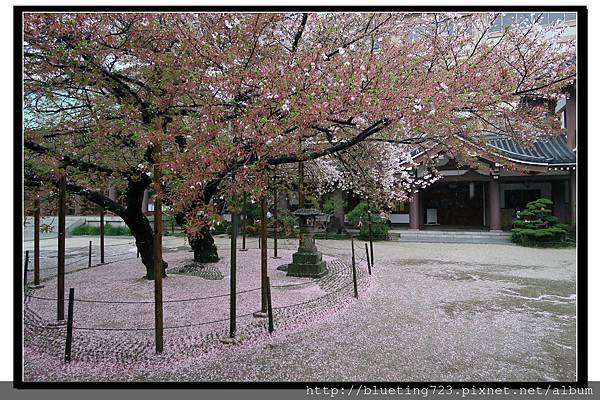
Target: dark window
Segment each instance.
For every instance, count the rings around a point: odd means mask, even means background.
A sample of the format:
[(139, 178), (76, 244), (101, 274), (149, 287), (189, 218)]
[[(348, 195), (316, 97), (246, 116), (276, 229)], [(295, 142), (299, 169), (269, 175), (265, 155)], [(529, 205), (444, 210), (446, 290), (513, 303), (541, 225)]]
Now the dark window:
[(564, 15), (564, 13), (549, 13), (549, 23), (551, 24), (556, 23), (559, 21), (563, 21), (565, 20)]
[(517, 21), (520, 25), (521, 24), (526, 22), (531, 23), (532, 19), (532, 14), (530, 13), (518, 13), (517, 17)]
[(521, 190), (505, 190), (505, 208), (519, 210), (524, 210), (529, 202), (539, 199), (541, 196), (541, 190), (537, 189), (525, 189)]
[(565, 13), (565, 20), (568, 21), (575, 21), (577, 17), (577, 13)]
[(498, 15), (491, 26), (490, 31), (493, 32), (500, 32), (502, 29), (501, 19), (502, 19), (501, 15)]

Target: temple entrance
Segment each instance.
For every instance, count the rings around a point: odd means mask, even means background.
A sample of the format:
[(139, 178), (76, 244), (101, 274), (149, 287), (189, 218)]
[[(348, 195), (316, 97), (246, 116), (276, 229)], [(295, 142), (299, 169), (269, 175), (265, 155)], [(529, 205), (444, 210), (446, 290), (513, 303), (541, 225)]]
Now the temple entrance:
[(422, 213), (423, 221), (422, 225), (428, 226), (476, 227), (480, 228), (485, 225), (484, 216), (485, 183), (481, 182), (452, 182), (450, 183), (441, 183), (435, 184), (423, 191), (423, 208)]

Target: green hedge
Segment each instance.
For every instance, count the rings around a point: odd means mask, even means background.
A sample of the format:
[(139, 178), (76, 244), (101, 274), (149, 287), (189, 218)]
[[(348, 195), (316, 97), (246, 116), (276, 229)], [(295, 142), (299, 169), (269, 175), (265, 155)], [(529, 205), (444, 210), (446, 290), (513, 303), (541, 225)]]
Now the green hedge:
[[(126, 226), (114, 226), (110, 224), (105, 224), (104, 231), (105, 236), (127, 236), (131, 235), (130, 229)], [(71, 234), (75, 236), (84, 235), (100, 235), (100, 226), (93, 226), (84, 224), (74, 228)]]

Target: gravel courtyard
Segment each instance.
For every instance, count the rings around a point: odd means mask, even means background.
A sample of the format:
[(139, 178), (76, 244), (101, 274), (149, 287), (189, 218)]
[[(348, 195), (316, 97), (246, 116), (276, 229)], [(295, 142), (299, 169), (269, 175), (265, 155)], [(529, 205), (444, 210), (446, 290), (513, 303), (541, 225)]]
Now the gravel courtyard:
[[(508, 245), (406, 243), (389, 241), (375, 243), (375, 263), (370, 285), (358, 300), (352, 300), (337, 312), (326, 313), (301, 329), (286, 331), (267, 339), (225, 349), (216, 357), (200, 358), (179, 363), (175, 371), (149, 367), (140, 379), (156, 380), (225, 381), (550, 381), (576, 380), (576, 273), (574, 249), (534, 249)], [(350, 241), (317, 241), (323, 253), (348, 263), (350, 259)], [(216, 239), (222, 256), (228, 256), (228, 239), (222, 237)], [(166, 242), (173, 252), (185, 251), (176, 237)], [(68, 369), (63, 369), (64, 375), (45, 378), (33, 373), (30, 378), (43, 380), (67, 379)], [(110, 373), (100, 366), (97, 371), (97, 380), (110, 379)], [(26, 350), (25, 363), (38, 363), (38, 355)], [(363, 256), (365, 242), (356, 242), (357, 253)], [(294, 241), (280, 241), (280, 246), (293, 249)], [(249, 247), (257, 247), (256, 239), (249, 239)], [(129, 246), (125, 241), (115, 248)]]

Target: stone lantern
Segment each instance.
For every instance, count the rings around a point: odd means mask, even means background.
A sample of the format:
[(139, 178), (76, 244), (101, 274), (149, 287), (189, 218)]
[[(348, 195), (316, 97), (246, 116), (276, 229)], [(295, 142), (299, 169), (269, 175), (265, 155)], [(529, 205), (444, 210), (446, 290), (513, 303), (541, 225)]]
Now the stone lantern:
[(322, 254), (317, 250), (315, 242), (315, 217), (321, 214), (319, 210), (314, 208), (298, 208), (293, 214), (300, 218), (300, 241), (298, 251), (293, 254), (293, 262), (288, 265), (287, 276), (306, 277), (321, 277), (327, 273), (326, 264), (322, 259)]

